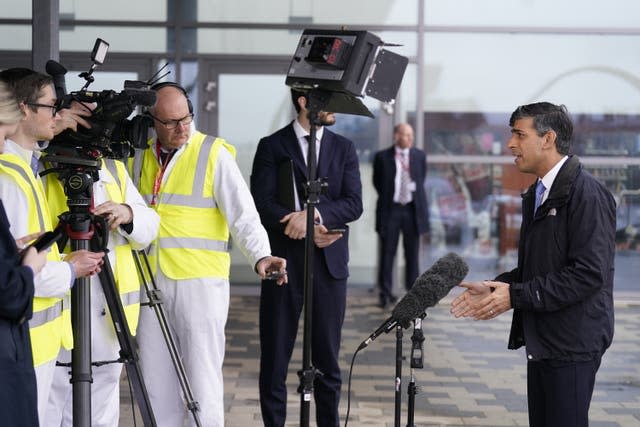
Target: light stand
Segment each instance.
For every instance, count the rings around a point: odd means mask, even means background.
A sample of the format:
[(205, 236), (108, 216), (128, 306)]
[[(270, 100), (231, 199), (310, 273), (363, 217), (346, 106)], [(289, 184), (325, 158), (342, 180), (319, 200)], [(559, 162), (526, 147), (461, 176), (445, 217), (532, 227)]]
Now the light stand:
[(314, 234), (314, 223), (315, 209), (324, 186), (316, 177), (316, 127), (319, 123), (317, 114), (322, 111), (360, 115), (374, 117), (358, 97), (364, 97), (365, 93), (384, 102), (393, 102), (409, 59), (380, 48), (385, 45), (378, 37), (365, 31), (304, 30), (292, 59), (285, 83), (293, 88), (307, 93), (310, 128), (310, 138), (307, 157), (307, 210), (305, 244), (303, 310), (304, 314), (303, 367), (299, 372), (301, 400), (300, 425), (305, 427), (309, 426), (309, 407), (315, 378), (322, 374), (311, 366), (312, 297), (313, 290)]
[(314, 388), (313, 384), (316, 377), (323, 374), (311, 365), (311, 344), (312, 322), (314, 255), (314, 227), (315, 207), (319, 201), (319, 197), (326, 185), (316, 178), (317, 171), (316, 146), (316, 126), (320, 125), (318, 114), (321, 109), (323, 92), (314, 90), (307, 93), (307, 109), (309, 113), (310, 133), (307, 154), (307, 163), (308, 181), (305, 186), (307, 199), (307, 207), (304, 267), (303, 317), (304, 321), (303, 332), (303, 347), (302, 370), (297, 372), (301, 382), (297, 391), (301, 394), (300, 427), (309, 427), (311, 397)]

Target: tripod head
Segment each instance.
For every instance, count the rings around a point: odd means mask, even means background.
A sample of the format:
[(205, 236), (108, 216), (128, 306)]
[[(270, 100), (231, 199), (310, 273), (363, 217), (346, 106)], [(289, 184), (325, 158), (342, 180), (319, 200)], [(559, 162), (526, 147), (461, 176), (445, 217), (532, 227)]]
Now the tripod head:
[[(93, 183), (98, 181), (101, 164), (100, 158), (90, 159), (61, 155), (47, 155), (44, 159), (53, 166), (40, 174), (44, 175), (51, 173), (56, 173), (58, 179), (63, 187), (69, 211), (59, 215), (60, 224), (65, 226), (65, 232), (68, 238), (75, 240), (91, 240), (95, 231), (98, 231), (98, 240), (101, 247), (106, 248), (108, 241), (109, 230), (103, 217), (93, 215), (90, 211), (93, 197)], [(64, 248), (66, 238), (59, 243)]]

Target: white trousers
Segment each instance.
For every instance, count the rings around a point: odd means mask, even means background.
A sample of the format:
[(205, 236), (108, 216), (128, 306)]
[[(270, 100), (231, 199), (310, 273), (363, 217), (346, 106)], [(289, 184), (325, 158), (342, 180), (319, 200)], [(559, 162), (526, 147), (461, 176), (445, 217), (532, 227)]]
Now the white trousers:
[[(119, 383), (122, 367), (122, 363), (112, 363), (100, 366), (92, 366), (91, 403), (91, 427), (117, 427), (119, 422), (119, 406), (120, 402)], [(91, 358), (92, 362), (106, 361), (118, 359), (120, 347), (114, 331), (113, 325), (99, 280), (93, 276), (91, 280), (91, 333), (92, 337)], [(56, 367), (48, 400), (45, 418), (40, 420), (40, 426), (47, 427), (73, 426), (72, 386), (69, 367)], [(68, 364), (71, 360), (71, 352), (63, 350), (57, 360)]]
[[(223, 381), (222, 366), (223, 365), (225, 340), (224, 330), (228, 313), (229, 299), (229, 281), (214, 279), (199, 279), (175, 281), (167, 278), (159, 271), (157, 279), (157, 287), (161, 290), (167, 320), (172, 331), (195, 399), (200, 405), (199, 419), (204, 427), (224, 427)], [(144, 306), (141, 310), (138, 332), (141, 366), (158, 427), (178, 427), (195, 425), (192, 414), (185, 406), (181, 387), (156, 315), (151, 308)]]
[(36, 380), (37, 386), (37, 406), (39, 422), (41, 426), (45, 425), (44, 421), (46, 416), (47, 404), (51, 390), (54, 376), (56, 359), (55, 359), (35, 367)]

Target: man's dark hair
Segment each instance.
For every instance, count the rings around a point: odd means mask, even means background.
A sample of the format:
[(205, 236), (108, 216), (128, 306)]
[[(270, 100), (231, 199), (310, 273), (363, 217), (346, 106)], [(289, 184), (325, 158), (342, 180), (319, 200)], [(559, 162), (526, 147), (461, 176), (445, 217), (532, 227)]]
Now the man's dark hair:
[(296, 113), (299, 114), (301, 109), (300, 105), (298, 103), (298, 98), (301, 97), (305, 97), (305, 99), (309, 99), (307, 97), (307, 93), (302, 91), (297, 90), (292, 88), (291, 90), (291, 94), (292, 102), (296, 110)]
[(556, 148), (559, 154), (566, 155), (570, 152), (573, 129), (573, 125), (567, 109), (564, 105), (557, 105), (547, 102), (539, 102), (517, 107), (510, 117), (509, 126), (513, 127), (516, 121), (525, 118), (533, 117), (533, 126), (538, 136), (543, 137), (548, 131), (552, 130), (557, 134), (556, 143)]
[[(27, 68), (10, 68), (0, 72), (0, 80), (4, 82), (18, 103), (25, 103), (23, 104), (35, 103), (43, 94), (43, 88), (53, 83), (52, 77)], [(37, 111), (37, 107), (29, 106), (33, 111)]]

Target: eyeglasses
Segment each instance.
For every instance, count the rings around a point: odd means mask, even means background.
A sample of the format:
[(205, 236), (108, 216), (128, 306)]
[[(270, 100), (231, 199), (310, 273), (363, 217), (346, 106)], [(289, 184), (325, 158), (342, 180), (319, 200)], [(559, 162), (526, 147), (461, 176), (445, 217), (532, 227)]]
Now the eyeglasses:
[(51, 105), (36, 103), (27, 103), (25, 104), (34, 107), (38, 108), (36, 107), (50, 108), (52, 113), (52, 117), (55, 117), (58, 111), (58, 107), (55, 105)]
[(194, 114), (189, 114), (181, 119), (175, 120), (169, 120), (165, 121), (160, 119), (156, 117), (150, 113), (148, 113), (150, 117), (159, 122), (163, 125), (168, 129), (174, 129), (181, 125), (186, 125), (184, 126), (190, 125), (193, 121)]

